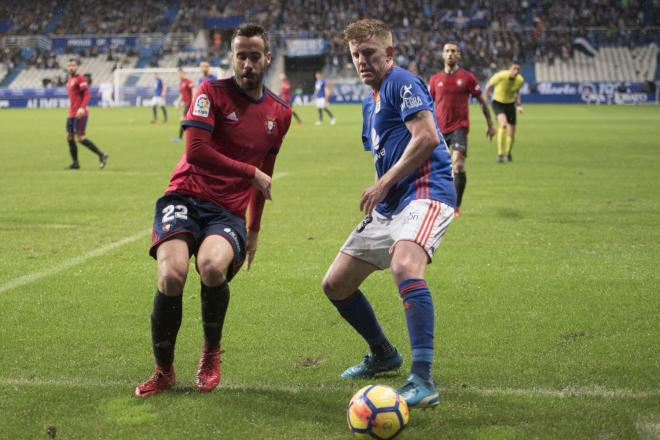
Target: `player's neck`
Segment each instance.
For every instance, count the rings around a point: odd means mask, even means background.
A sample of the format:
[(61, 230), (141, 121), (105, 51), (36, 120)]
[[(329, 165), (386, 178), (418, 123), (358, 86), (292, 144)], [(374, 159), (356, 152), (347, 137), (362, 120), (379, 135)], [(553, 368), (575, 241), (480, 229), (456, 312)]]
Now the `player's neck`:
[(458, 70), (459, 68), (460, 67), (456, 64), (453, 66), (445, 65), (444, 69), (445, 73), (450, 74), (451, 74)]

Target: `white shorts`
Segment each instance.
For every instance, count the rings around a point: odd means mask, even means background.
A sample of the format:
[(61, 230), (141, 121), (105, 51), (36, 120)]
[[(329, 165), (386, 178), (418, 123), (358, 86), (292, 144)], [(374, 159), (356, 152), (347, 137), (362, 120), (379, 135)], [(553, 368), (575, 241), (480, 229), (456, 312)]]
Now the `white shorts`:
[(316, 99), (316, 105), (317, 109), (323, 109), (327, 107), (327, 103), (326, 98), (322, 97), (320, 97)]
[(155, 96), (152, 98), (151, 105), (154, 106), (164, 106), (166, 105), (165, 98), (161, 96)]
[(397, 242), (402, 241), (412, 241), (423, 247), (427, 254), (430, 262), (435, 251), (439, 246), (448, 226), (453, 218), (454, 209), (438, 201), (427, 199), (416, 199), (411, 202), (399, 213), (389, 218), (382, 215), (375, 211), (371, 217), (367, 216), (351, 234), (341, 249), (342, 252), (373, 265), (383, 270), (390, 266), (392, 252)]

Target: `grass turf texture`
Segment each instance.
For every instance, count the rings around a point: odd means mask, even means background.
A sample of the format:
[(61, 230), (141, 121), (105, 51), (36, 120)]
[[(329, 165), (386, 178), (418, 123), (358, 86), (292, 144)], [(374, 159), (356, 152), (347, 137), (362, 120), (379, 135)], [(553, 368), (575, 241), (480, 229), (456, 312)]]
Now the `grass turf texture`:
[[(372, 159), (361, 151), (359, 107), (336, 105), (337, 126), (313, 127), (317, 112), (311, 107), (297, 108), (306, 125), (292, 125), (275, 170), (287, 174), (274, 182), (273, 201), (267, 205), (255, 266), (250, 273), (241, 272), (231, 284), (232, 296), (224, 334), (223, 381), (216, 392), (201, 395), (191, 387), (201, 341), (198, 278), (192, 266), (184, 296), (184, 319), (177, 345), (176, 365), (179, 384), (175, 390), (143, 401), (132, 397), (133, 387), (152, 372), (149, 319), (155, 283), (155, 263), (147, 255), (154, 202), (162, 193), (183, 146), (168, 140), (178, 132), (176, 123), (149, 125), (149, 109), (92, 109), (88, 137), (111, 154), (107, 169), (99, 172), (96, 158), (80, 145), (81, 171), (63, 170), (70, 160), (64, 135), (64, 110), (2, 110), (0, 121), (0, 180), (3, 196), (0, 229), (0, 439), (45, 438), (51, 426), (60, 438), (201, 438), (328, 439), (349, 438), (344, 409), (354, 391), (368, 383), (401, 384), (410, 361), (404, 314), (389, 272), (376, 274), (363, 285), (388, 335), (407, 357), (406, 368), (397, 376), (351, 383), (338, 380), (340, 371), (359, 360), (367, 348), (322, 295), (319, 282), (341, 244), (360, 219), (359, 192), (373, 181)], [(486, 142), (480, 110), (472, 108), (473, 123), (467, 167), (469, 180), (461, 218), (454, 221), (427, 275), (437, 310), (435, 377), (442, 389), (442, 403), (436, 411), (413, 411), (404, 438), (544, 439), (549, 438), (658, 438), (660, 434), (660, 276), (660, 170), (658, 107), (556, 106), (528, 106), (520, 119), (513, 164), (495, 164), (495, 144)], [(88, 253), (142, 232), (141, 237), (86, 260)], [(48, 275), (25, 279), (18, 287), (8, 288), (15, 279), (35, 272)], [(65, 265), (81, 255), (82, 263)]]

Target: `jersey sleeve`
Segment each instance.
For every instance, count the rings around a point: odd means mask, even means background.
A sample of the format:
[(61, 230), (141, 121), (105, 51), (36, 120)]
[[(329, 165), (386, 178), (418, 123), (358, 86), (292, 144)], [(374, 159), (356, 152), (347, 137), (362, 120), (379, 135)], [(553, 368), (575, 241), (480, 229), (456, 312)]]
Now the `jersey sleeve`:
[(210, 87), (208, 82), (204, 82), (195, 94), (192, 105), (190, 107), (182, 124), (183, 127), (197, 127), (213, 133), (215, 126), (215, 105), (211, 87)]
[(362, 103), (363, 122), (362, 129), (361, 137), (364, 150), (370, 152), (371, 150), (369, 143), (368, 122), (368, 103), (367, 99), (370, 98), (365, 98)]
[(434, 108), (434, 103), (426, 85), (420, 78), (409, 72), (408, 74), (399, 76), (388, 88), (388, 93), (393, 105), (399, 110), (400, 114), (401, 120), (405, 122), (413, 115), (421, 111), (426, 110), (433, 112)]
[(436, 96), (435, 95), (435, 85), (437, 81), (437, 77), (438, 76), (434, 75), (429, 78), (429, 82), (428, 86), (429, 92), (430, 93), (433, 100), (435, 101)]
[(482, 91), (479, 83), (476, 77), (472, 74), (471, 73), (468, 77), (467, 88), (471, 96), (476, 97), (480, 95)]
[(498, 72), (491, 77), (488, 83), (489, 85), (494, 86), (498, 84), (500, 82), (502, 75), (503, 72)]

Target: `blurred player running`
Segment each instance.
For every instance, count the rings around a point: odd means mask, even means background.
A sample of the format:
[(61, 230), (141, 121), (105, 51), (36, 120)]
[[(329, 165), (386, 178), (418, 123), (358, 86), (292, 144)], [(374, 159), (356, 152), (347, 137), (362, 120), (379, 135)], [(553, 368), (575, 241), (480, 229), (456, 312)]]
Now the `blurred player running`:
[(315, 72), (315, 89), (314, 94), (319, 117), (315, 125), (322, 125), (323, 121), (323, 113), (326, 112), (331, 119), (330, 122), (331, 126), (336, 124), (336, 120), (334, 117), (332, 112), (328, 109), (330, 95), (328, 82), (324, 79), (321, 72)]
[(166, 96), (167, 90), (167, 86), (159, 76), (158, 73), (154, 73), (154, 95), (152, 99), (152, 112), (153, 118), (151, 121), (152, 124), (157, 122), (158, 118), (157, 107), (160, 107), (163, 114), (163, 122), (167, 123)]
[[(194, 87), (194, 83), (189, 79), (185, 75), (185, 73), (181, 67), (178, 71), (179, 81), (179, 102), (183, 108), (183, 115), (180, 120), (183, 121), (188, 112), (188, 110), (192, 102), (192, 95)], [(178, 140), (182, 140), (184, 128), (182, 123), (180, 127), (178, 138)]]
[(499, 126), (497, 134), (498, 162), (512, 161), (511, 151), (514, 143), (516, 128), (516, 113), (522, 113), (523, 109), (521, 103), (520, 90), (524, 82), (524, 78), (519, 74), (520, 68), (520, 64), (514, 61), (508, 70), (503, 70), (493, 75), (488, 82), (484, 94), (487, 99), (492, 87), (494, 89), (493, 94), (492, 106), (499, 122)]
[(293, 116), (296, 120), (298, 124), (302, 124), (302, 121), (295, 111), (293, 110), (292, 89), (290, 82), (287, 77), (283, 72), (280, 76), (281, 85), (280, 86), (279, 96), (285, 101), (291, 105), (292, 111)]
[(84, 75), (78, 73), (80, 62), (76, 59), (69, 59), (67, 65), (67, 70), (69, 77), (66, 86), (69, 99), (69, 106), (66, 123), (67, 139), (72, 162), (68, 168), (71, 169), (79, 169), (78, 152), (76, 141), (79, 142), (97, 155), (99, 159), (99, 166), (101, 170), (106, 166), (109, 155), (103, 152), (90, 140), (86, 138), (86, 128), (88, 120), (88, 105), (91, 95), (88, 81)]
[[(154, 373), (148, 380), (135, 388), (136, 397), (148, 397), (163, 391), (176, 383), (173, 365), (175, 344), (182, 317), (182, 293), (188, 273), (190, 255), (196, 255), (196, 267), (201, 279), (201, 310), (204, 338), (195, 384), (200, 391), (212, 391), (220, 381), (220, 347), (223, 325), (229, 301), (229, 283), (246, 259), (248, 271), (256, 252), (261, 218), (265, 201), (271, 198), (271, 179), (276, 157), (291, 121), (291, 111), (289, 105), (263, 86), (265, 72), (272, 58), (264, 29), (254, 24), (243, 24), (235, 31), (231, 40), (234, 77), (204, 82), (195, 94), (192, 105), (183, 124), (186, 129), (185, 151), (174, 171), (164, 196), (157, 200), (150, 255), (157, 259), (158, 278), (151, 319), (152, 341), (156, 364)], [(245, 216), (249, 208), (249, 223), (246, 231)]]
[(198, 89), (204, 82), (218, 79), (214, 74), (211, 73), (211, 67), (209, 61), (202, 61), (199, 65), (200, 71), (202, 75), (198, 80), (197, 85), (198, 83)]
[(439, 394), (432, 378), (432, 364), (434, 348), (434, 309), (430, 290), (424, 278), (425, 268), (439, 246), (453, 215), (456, 195), (451, 173), (451, 157), (438, 128), (432, 99), (426, 85), (417, 75), (394, 65), (394, 51), (391, 31), (380, 20), (365, 19), (350, 24), (344, 33), (344, 40), (348, 44), (354, 65), (362, 81), (372, 89), (372, 94), (363, 100), (363, 119), (362, 142), (374, 159), (377, 175), (376, 183), (362, 191), (360, 208), (366, 216), (348, 238), (324, 277), (323, 290), (341, 315), (368, 343), (370, 351), (360, 363), (349, 368), (340, 375), (346, 379), (356, 379), (396, 370), (403, 364), (403, 358), (386, 337), (366, 297), (359, 287), (373, 271), (390, 268), (403, 303), (412, 351), (412, 363), (409, 376), (398, 390), (410, 407), (427, 407), (439, 404)]
[(484, 115), (487, 125), (486, 136), (491, 140), (495, 132), (486, 100), (482, 95), (479, 83), (475, 76), (470, 72), (459, 67), (458, 63), (461, 57), (459, 46), (455, 43), (446, 43), (443, 48), (444, 70), (437, 73), (429, 79), (429, 89), (435, 103), (437, 122), (448, 146), (452, 149), (452, 155), (453, 175), (457, 196), (455, 216), (460, 216), (460, 208), (467, 181), (465, 166), (468, 148), (469, 114), (469, 97), (473, 96), (477, 99)]

